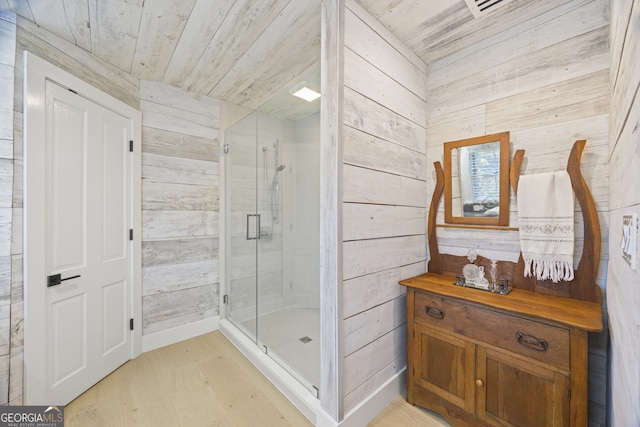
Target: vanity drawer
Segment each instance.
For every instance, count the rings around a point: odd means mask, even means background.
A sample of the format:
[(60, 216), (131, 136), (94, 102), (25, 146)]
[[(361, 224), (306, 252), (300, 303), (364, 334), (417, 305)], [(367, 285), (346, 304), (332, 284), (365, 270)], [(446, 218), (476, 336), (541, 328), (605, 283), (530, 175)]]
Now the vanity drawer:
[(459, 301), (454, 299), (441, 297), (430, 293), (417, 291), (415, 295), (414, 316), (416, 320), (484, 343), (552, 365), (562, 369), (569, 369), (570, 363), (570, 337), (568, 329), (547, 324)]
[(438, 296), (430, 293), (416, 291), (415, 296), (414, 318), (426, 323), (452, 332), (461, 333), (456, 327), (465, 316), (465, 304), (455, 300)]

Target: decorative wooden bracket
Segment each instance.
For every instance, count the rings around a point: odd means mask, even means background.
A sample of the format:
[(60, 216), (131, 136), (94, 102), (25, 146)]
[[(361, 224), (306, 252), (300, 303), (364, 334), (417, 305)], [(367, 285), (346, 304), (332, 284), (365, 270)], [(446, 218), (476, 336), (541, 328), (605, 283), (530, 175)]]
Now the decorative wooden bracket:
[(437, 212), (444, 188), (444, 174), (442, 166), (440, 162), (436, 161), (434, 165), (436, 176), (436, 184), (432, 198), (429, 211), (427, 228), (428, 232), (428, 240), (430, 259), (427, 270), (431, 272), (442, 274), (442, 262), (443, 264), (442, 256), (439, 252), (436, 231), (436, 222)]
[(575, 299), (600, 303), (602, 302), (601, 290), (596, 282), (600, 259), (601, 241), (601, 233), (599, 220), (593, 197), (581, 172), (580, 164), (583, 151), (587, 140), (577, 140), (574, 144), (569, 157), (566, 169), (570, 177), (576, 200), (578, 201), (583, 217), (584, 236), (582, 253), (578, 266), (574, 271), (574, 281), (555, 283), (548, 281), (537, 281), (535, 291), (541, 293), (550, 294), (569, 297)]

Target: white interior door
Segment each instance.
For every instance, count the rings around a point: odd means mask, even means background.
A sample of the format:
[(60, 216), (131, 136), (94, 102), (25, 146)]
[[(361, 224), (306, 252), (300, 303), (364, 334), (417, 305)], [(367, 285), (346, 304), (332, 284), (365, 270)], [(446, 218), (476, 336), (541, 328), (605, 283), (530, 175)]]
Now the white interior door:
[[(24, 142), (24, 364), (24, 403), (30, 405), (65, 405), (120, 365), (141, 353), (141, 249), (139, 233), (141, 229), (141, 149), (141, 116), (140, 112), (43, 60), (25, 51)], [(139, 234), (130, 240), (130, 229)], [(130, 331), (130, 319), (135, 322), (135, 329)]]
[(66, 404), (129, 359), (130, 345), (129, 320), (130, 316), (130, 293), (128, 275), (129, 241), (129, 123), (126, 118), (51, 82), (46, 83), (46, 141), (45, 266), (47, 279), (46, 300), (47, 320), (46, 341), (47, 367), (46, 388), (51, 402)]
[[(31, 405), (65, 405), (123, 363), (141, 353), (142, 330), (141, 325), (141, 115), (139, 111), (26, 51), (24, 57), (24, 241), (24, 404)], [(130, 331), (131, 318), (136, 327)], [(131, 228), (134, 232), (133, 241), (129, 235)]]

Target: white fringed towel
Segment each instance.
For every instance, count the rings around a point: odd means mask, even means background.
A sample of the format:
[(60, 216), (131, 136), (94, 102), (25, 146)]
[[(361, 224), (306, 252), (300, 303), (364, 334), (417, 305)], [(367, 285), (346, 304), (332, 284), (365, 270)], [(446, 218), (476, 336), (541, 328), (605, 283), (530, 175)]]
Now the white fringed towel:
[(574, 240), (574, 198), (570, 178), (566, 171), (539, 174), (522, 175), (519, 180), (517, 198), (519, 225), (519, 231), (522, 254), (525, 264), (524, 272), (525, 277), (534, 276), (539, 280), (550, 280), (554, 282), (574, 280), (573, 262)]

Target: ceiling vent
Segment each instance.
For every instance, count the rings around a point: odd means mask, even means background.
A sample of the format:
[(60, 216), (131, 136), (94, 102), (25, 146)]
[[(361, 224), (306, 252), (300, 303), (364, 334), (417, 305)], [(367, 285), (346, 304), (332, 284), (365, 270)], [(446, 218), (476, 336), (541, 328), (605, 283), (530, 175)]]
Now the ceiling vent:
[(506, 4), (510, 3), (513, 0), (464, 0), (475, 18), (478, 18), (487, 14)]

